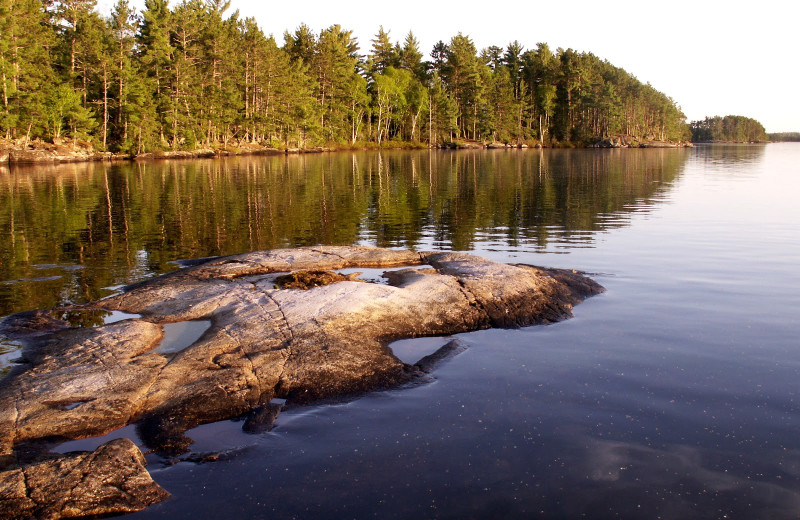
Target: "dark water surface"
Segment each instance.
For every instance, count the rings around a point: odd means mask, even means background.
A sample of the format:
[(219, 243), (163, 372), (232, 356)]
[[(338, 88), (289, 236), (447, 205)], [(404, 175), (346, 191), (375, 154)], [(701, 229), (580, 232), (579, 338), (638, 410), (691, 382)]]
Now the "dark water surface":
[[(676, 150), (369, 153), (120, 165), (79, 165), (0, 171), (0, 314), (100, 297), (124, 283), (176, 268), (173, 260), (292, 245), (361, 243), (373, 245), (472, 251), (494, 259), (586, 270), (609, 290), (576, 307), (576, 318), (553, 326), (475, 332), (457, 336), (468, 349), (437, 370), (430, 384), (368, 395), (354, 401), (286, 410), (270, 434), (246, 435), (233, 420), (191, 430), (196, 452), (230, 450), (219, 462), (168, 466), (152, 457), (151, 473), (174, 497), (131, 518), (684, 518), (797, 519), (800, 515), (800, 321), (800, 145), (774, 144), (766, 146), (718, 146)], [(442, 340), (423, 339), (402, 344), (404, 356), (435, 349)]]

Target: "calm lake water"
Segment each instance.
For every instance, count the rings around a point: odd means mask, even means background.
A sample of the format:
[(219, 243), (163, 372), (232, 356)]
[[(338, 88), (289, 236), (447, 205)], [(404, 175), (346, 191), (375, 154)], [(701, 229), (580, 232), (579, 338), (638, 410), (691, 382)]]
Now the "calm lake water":
[[(608, 150), (351, 153), (304, 156), (107, 165), (103, 164), (0, 169), (0, 314), (103, 297), (122, 284), (178, 268), (174, 260), (296, 245), (361, 243), (371, 245), (469, 251), (498, 260), (585, 270), (608, 290), (576, 307), (576, 318), (550, 326), (478, 332), (456, 336), (468, 349), (437, 370), (432, 383), (368, 395), (345, 403), (288, 409), (269, 434), (245, 435), (233, 420), (191, 430), (197, 452), (227, 450), (215, 463), (166, 465), (150, 456), (152, 477), (174, 495), (170, 500), (129, 518), (486, 518), (797, 519), (800, 512), (800, 144), (773, 144), (765, 146), (704, 146), (689, 150)], [(410, 362), (441, 345), (444, 340), (422, 339), (397, 344), (397, 354)], [(6, 342), (2, 359), (7, 365), (15, 348)]]

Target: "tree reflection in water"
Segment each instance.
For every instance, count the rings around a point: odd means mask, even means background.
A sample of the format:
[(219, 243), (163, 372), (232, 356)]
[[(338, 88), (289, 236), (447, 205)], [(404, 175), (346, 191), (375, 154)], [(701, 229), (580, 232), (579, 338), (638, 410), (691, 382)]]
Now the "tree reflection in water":
[(625, 225), (630, 213), (644, 210), (656, 203), (683, 169), (690, 151), (671, 150), (555, 150), (372, 152), (106, 164), (99, 163), (3, 168), (0, 176), (0, 316), (23, 310), (91, 300), (107, 295), (117, 286), (178, 268), (174, 260), (301, 245), (367, 243), (375, 246), (472, 250), (478, 242), (538, 252), (583, 242), (590, 247), (596, 232)]

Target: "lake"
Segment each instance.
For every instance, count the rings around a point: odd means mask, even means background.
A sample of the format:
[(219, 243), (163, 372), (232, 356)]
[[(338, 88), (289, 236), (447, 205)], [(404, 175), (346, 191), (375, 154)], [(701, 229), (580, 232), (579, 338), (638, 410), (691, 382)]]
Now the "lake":
[[(555, 325), (457, 335), (467, 349), (437, 370), (428, 384), (376, 393), (345, 402), (289, 409), (280, 415), (272, 432), (247, 436), (233, 420), (190, 430), (195, 453), (224, 451), (217, 462), (166, 464), (150, 454), (150, 474), (174, 497), (130, 518), (691, 518), (794, 519), (800, 517), (800, 289), (800, 144), (720, 145), (658, 150), (555, 150), (368, 152), (190, 161), (63, 165), (0, 170), (0, 314), (86, 301), (112, 294), (121, 285), (179, 268), (179, 260), (270, 248), (317, 244), (353, 244), (467, 251), (497, 260), (584, 270), (608, 290), (576, 307), (575, 318)], [(395, 344), (397, 356), (412, 363), (447, 340), (427, 338)], [(0, 343), (0, 359), (5, 366), (15, 357), (15, 344)], [(64, 449), (90, 447), (99, 440), (65, 444)], [(116, 435), (135, 435), (130, 427)]]

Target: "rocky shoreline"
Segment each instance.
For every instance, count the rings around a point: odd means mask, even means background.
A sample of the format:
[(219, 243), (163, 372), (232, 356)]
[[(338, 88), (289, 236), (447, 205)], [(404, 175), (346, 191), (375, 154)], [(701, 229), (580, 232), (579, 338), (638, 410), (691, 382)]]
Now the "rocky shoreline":
[[(447, 335), (494, 327), (508, 328), (559, 321), (572, 315), (572, 306), (604, 289), (579, 272), (498, 263), (466, 254), (328, 246), (258, 252), (214, 259), (129, 287), (119, 295), (78, 307), (20, 313), (0, 321), (0, 333), (23, 344), (22, 358), (0, 385), (0, 516), (7, 518), (54, 518), (116, 514), (137, 510), (168, 497), (168, 493), (152, 483), (134, 444), (105, 445), (92, 454), (55, 455), (48, 448), (61, 441), (102, 435), (133, 423), (146, 447), (170, 458), (187, 452), (193, 441), (184, 433), (197, 425), (238, 417), (245, 418), (244, 429), (253, 433), (270, 429), (283, 404), (298, 405), (394, 387), (422, 377), (455, 347), (451, 344), (412, 365), (397, 360), (387, 345), (396, 339)], [(201, 325), (201, 333), (187, 345), (165, 347), (167, 328), (176, 323)], [(71, 326), (82, 313), (96, 314), (124, 313), (122, 321), (86, 328)], [(337, 269), (356, 268), (386, 268), (386, 284), (359, 280), (356, 274), (338, 274)], [(75, 479), (75, 485), (45, 484), (35, 487), (31, 475), (50, 472), (54, 483)], [(76, 490), (100, 500), (75, 500)], [(114, 463), (85, 463), (111, 457)]]
[(319, 153), (331, 150), (323, 148), (295, 149), (280, 149), (248, 144), (244, 144), (240, 147), (218, 148), (219, 149), (206, 148), (190, 151), (174, 150), (143, 153), (137, 155), (96, 151), (91, 142), (80, 140), (75, 141), (55, 139), (53, 143), (36, 140), (26, 142), (23, 140), (11, 141), (0, 139), (0, 164), (30, 164), (142, 160), (210, 158), (224, 156), (247, 155), (278, 155), (292, 153)]
[[(241, 143), (235, 146), (221, 146), (217, 148), (203, 148), (191, 151), (175, 150), (142, 153), (137, 155), (96, 151), (90, 141), (55, 139), (52, 144), (39, 140), (20, 140), (11, 141), (0, 138), (0, 164), (28, 164), (146, 160), (169, 159), (187, 159), (253, 155), (273, 155), (319, 153), (349, 150), (372, 149), (363, 147), (343, 148), (318, 147), (304, 148), (273, 148), (250, 143)], [(694, 146), (688, 142), (640, 141), (627, 136), (613, 136), (585, 146), (589, 148), (677, 148)], [(460, 150), (481, 149), (517, 149), (542, 148), (541, 144), (510, 143), (494, 142), (490, 143), (459, 141), (442, 145), (436, 148)], [(397, 145), (397, 149), (418, 149), (419, 145), (411, 143)]]
[(626, 135), (614, 135), (597, 141), (589, 145), (588, 148), (602, 148), (606, 149), (611, 148), (680, 148), (693, 147), (694, 143), (687, 141), (672, 141), (650, 140), (642, 140)]

